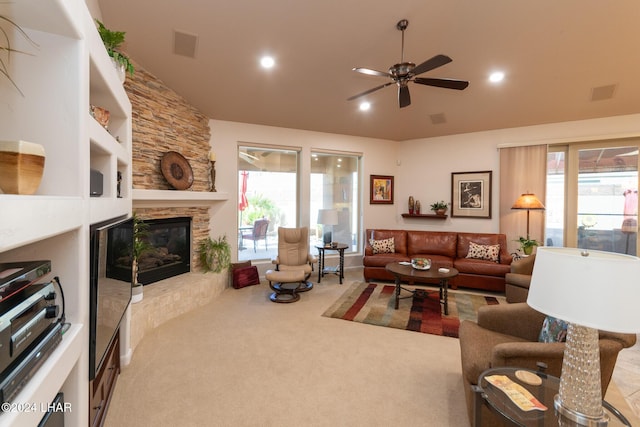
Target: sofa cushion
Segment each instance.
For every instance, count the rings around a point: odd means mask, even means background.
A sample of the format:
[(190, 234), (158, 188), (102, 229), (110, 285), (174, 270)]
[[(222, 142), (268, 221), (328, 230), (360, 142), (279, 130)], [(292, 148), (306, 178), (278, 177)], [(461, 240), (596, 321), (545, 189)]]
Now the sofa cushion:
[(374, 254), (380, 254), (395, 253), (395, 242), (394, 237), (390, 237), (390, 238), (378, 240), (370, 239), (369, 243), (371, 246)]
[(466, 258), (478, 259), (491, 261), (496, 263), (499, 261), (500, 245), (484, 245), (478, 244), (474, 242), (469, 242), (469, 246)]
[(365, 255), (363, 259), (363, 265), (369, 267), (380, 267), (384, 268), (388, 264), (394, 262), (408, 262), (410, 259), (405, 255), (397, 253), (389, 253), (387, 254)]
[(457, 233), (451, 232), (419, 231), (410, 231), (407, 235), (407, 246), (408, 254), (413, 257), (420, 255), (440, 255), (451, 258), (455, 257), (456, 253)]
[(496, 263), (491, 261), (468, 258), (459, 258), (454, 260), (454, 267), (461, 273), (504, 277), (510, 270), (510, 265)]

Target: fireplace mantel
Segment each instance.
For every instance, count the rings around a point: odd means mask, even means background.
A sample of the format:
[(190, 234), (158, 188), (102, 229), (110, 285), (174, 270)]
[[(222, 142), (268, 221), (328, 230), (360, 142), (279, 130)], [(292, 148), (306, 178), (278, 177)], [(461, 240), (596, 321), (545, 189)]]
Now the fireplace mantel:
[(185, 206), (189, 207), (198, 206), (208, 206), (215, 203), (228, 200), (229, 196), (227, 192), (205, 192), (172, 190), (155, 190), (133, 189), (133, 206), (142, 208), (167, 207), (178, 207)]

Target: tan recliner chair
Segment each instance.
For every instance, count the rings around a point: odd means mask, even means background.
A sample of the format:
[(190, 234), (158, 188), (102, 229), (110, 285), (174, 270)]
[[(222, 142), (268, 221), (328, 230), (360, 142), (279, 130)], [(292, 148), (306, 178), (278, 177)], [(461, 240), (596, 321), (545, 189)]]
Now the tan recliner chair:
[(529, 255), (530, 256), (516, 260), (511, 263), (511, 271), (505, 275), (505, 291), (506, 301), (510, 303), (526, 302), (528, 295), (536, 254)]
[(294, 302), (299, 300), (299, 293), (312, 289), (313, 284), (308, 280), (312, 273), (313, 266), (318, 260), (309, 253), (309, 233), (307, 227), (293, 228), (279, 227), (278, 232), (278, 256), (271, 262), (276, 265), (276, 270), (268, 270), (265, 275), (273, 292), (269, 298), (275, 302)]
[[(519, 367), (537, 370), (537, 362), (544, 362), (547, 366), (546, 373), (560, 378), (565, 343), (542, 343), (537, 341), (546, 315), (531, 308), (525, 303), (516, 303), (479, 307), (477, 323), (466, 320), (461, 323), (459, 330), (459, 339), (461, 350), (462, 373), (469, 418), (473, 426), (473, 413), (474, 393), (472, 389), (481, 373), (488, 369), (498, 367)], [(636, 341), (636, 335), (615, 333), (600, 331), (600, 353), (602, 392), (604, 396), (612, 376), (618, 354), (624, 348), (633, 346)], [(504, 422), (483, 404), (481, 415), (483, 425), (502, 426)]]

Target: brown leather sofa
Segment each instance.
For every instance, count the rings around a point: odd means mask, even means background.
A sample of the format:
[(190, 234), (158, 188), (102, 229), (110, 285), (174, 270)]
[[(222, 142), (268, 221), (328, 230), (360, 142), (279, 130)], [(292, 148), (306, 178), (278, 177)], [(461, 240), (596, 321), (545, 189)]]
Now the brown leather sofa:
[[(411, 258), (419, 257), (430, 258), (434, 267), (454, 267), (459, 271), (459, 275), (450, 280), (450, 286), (454, 289), (461, 287), (503, 292), (505, 288), (505, 275), (510, 272), (512, 257), (507, 250), (506, 238), (505, 234), (470, 233), (406, 230), (374, 229), (366, 229), (366, 235), (365, 253), (363, 258), (364, 278), (367, 282), (375, 280), (394, 280), (394, 276), (384, 268), (390, 262), (410, 261)], [(470, 242), (485, 245), (500, 245), (499, 263), (485, 260), (466, 258)], [(395, 253), (380, 253), (374, 254), (369, 240), (381, 240), (394, 237)]]
[[(487, 369), (499, 367), (519, 367), (537, 370), (537, 362), (544, 362), (547, 366), (546, 373), (560, 378), (565, 342), (547, 343), (537, 341), (546, 316), (530, 307), (525, 303), (513, 303), (479, 307), (478, 312), (477, 323), (467, 320), (461, 322), (459, 330), (459, 340), (461, 351), (462, 373), (469, 418), (472, 423), (474, 394), (472, 386), (477, 384), (478, 376)], [(622, 349), (633, 346), (636, 341), (636, 335), (599, 331), (599, 340), (602, 395), (605, 395), (613, 373), (618, 354)], [(482, 404), (482, 415), (483, 425), (501, 426), (504, 424)]]

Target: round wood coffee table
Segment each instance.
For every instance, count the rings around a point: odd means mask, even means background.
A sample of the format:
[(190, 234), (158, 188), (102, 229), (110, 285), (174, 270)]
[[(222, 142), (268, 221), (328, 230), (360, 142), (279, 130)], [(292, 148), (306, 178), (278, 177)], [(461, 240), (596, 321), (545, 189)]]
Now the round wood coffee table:
[(437, 267), (432, 266), (430, 270), (419, 270), (412, 267), (410, 263), (393, 262), (386, 265), (385, 268), (395, 276), (395, 309), (398, 309), (401, 289), (415, 294), (415, 290), (403, 288), (401, 285), (403, 281), (411, 283), (413, 285), (427, 285), (426, 280), (438, 280), (439, 284), (439, 296), (440, 302), (443, 306), (444, 314), (448, 315), (448, 280), (458, 275), (458, 270), (454, 268), (447, 268), (450, 270), (446, 273), (439, 272)]

